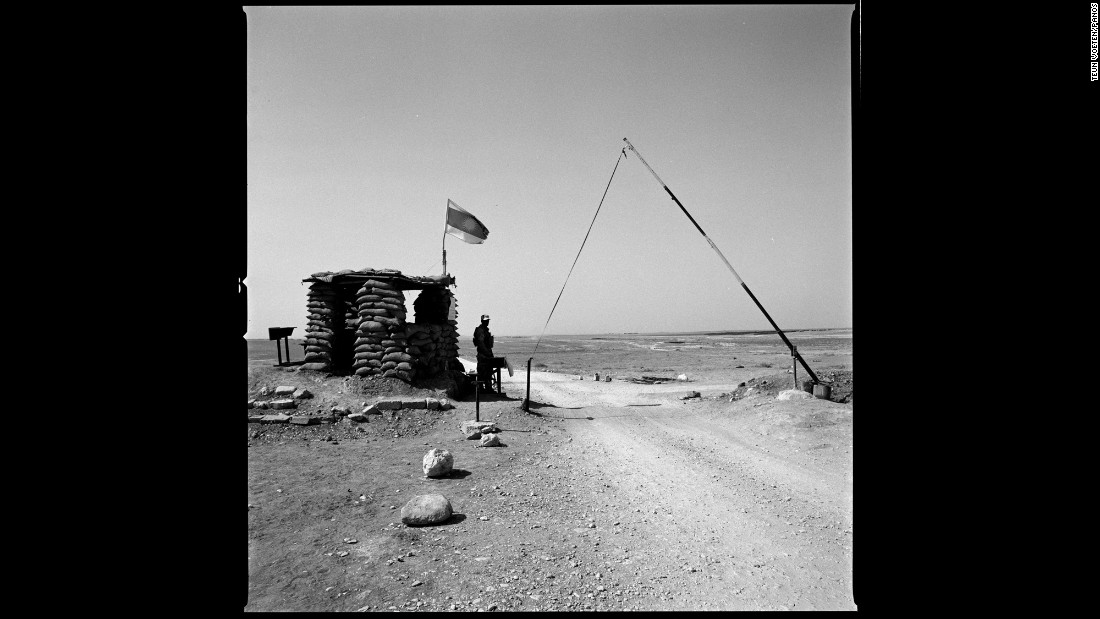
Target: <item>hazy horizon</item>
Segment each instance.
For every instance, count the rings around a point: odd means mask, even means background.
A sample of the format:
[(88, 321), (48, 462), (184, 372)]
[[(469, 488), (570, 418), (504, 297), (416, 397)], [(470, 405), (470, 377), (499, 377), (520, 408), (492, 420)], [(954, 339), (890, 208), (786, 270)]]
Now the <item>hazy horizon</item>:
[[(821, 5), (440, 6), (246, 7), (247, 187), (247, 339), (265, 339), (268, 327), (293, 326), (302, 338), (307, 323), (305, 279), (315, 272), (387, 267), (414, 276), (441, 274), (443, 243), (458, 305), (458, 332), (468, 337), (487, 312), (497, 336), (540, 335), (587, 234), (587, 241), (546, 330), (561, 335), (702, 331), (765, 331), (770, 324), (683, 212), (630, 149), (621, 157), (626, 136), (709, 236), (782, 330), (852, 323), (852, 166), (853, 58), (859, 55), (851, 36), (853, 4)], [(486, 242), (474, 245), (443, 234), (448, 198), (477, 217), (490, 230)]]
[[(562, 333), (547, 333), (541, 338), (581, 337), (607, 335), (629, 335), (652, 336), (675, 335), (705, 335), (712, 334), (716, 335), (731, 334), (774, 334), (778, 337), (774, 330), (758, 329), (726, 329), (724, 330), (671, 331), (613, 332), (575, 333), (568, 334)], [(782, 330), (786, 334), (809, 331), (826, 331), (851, 330), (853, 327), (816, 327), (812, 328), (795, 328)], [(494, 337), (521, 338), (539, 338), (540, 334), (498, 335), (494, 333)], [(246, 337), (245, 339), (252, 341), (269, 341), (267, 337)], [(472, 334), (459, 334), (459, 340), (472, 339)], [(291, 335), (289, 340), (304, 340), (305, 336)]]

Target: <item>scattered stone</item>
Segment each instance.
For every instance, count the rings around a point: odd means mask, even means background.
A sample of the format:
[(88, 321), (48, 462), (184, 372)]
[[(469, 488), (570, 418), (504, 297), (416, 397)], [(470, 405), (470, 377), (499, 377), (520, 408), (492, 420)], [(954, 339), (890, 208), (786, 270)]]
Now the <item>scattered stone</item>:
[(269, 387), (265, 386), (260, 389), (258, 396), (265, 397), (271, 395), (271, 391)]
[(354, 538), (343, 538), (343, 543), (353, 544), (357, 543), (358, 540)]
[(677, 380), (682, 381), (687, 381), (689, 377), (685, 374), (681, 374), (677, 376)]
[(297, 390), (293, 392), (293, 398), (297, 400), (300, 399), (309, 399), (313, 398), (313, 394), (308, 390), (303, 388)]
[(411, 585), (411, 587), (415, 587), (420, 586), (423, 584), (421, 581), (414, 581)]
[(271, 414), (269, 415), (264, 415), (261, 419), (261, 423), (267, 424), (272, 423), (288, 423), (292, 417), (290, 415), (282, 414)]
[(273, 394), (277, 397), (288, 396), (294, 394), (296, 388), (292, 386), (277, 386)]
[(449, 451), (440, 449), (431, 449), (423, 458), (423, 469), (425, 477), (441, 477), (450, 473), (453, 467), (454, 457)]
[(499, 429), (495, 428), (495, 423), (490, 421), (468, 421), (462, 423), (461, 429), (466, 439), (477, 439), (481, 438), (482, 433), (499, 432)]
[(452, 507), (448, 499), (438, 494), (431, 494), (427, 495), (418, 495), (409, 500), (401, 509), (401, 522), (409, 526), (427, 526), (447, 521), (452, 516)]
[(481, 439), (479, 445), (481, 447), (488, 447), (501, 446), (501, 443), (497, 434), (495, 433), (486, 433), (481, 435)]
[(681, 400), (684, 400), (696, 398), (700, 398), (701, 396), (700, 392), (696, 391), (690, 391), (685, 395), (680, 397)]
[(335, 406), (330, 409), (333, 414), (339, 417), (342, 417), (348, 415), (352, 412), (350, 407), (342, 406)]
[(440, 406), (440, 410), (450, 410), (454, 408), (454, 405), (447, 399), (440, 399), (439, 402)]
[(276, 409), (289, 409), (297, 407), (297, 403), (292, 399), (281, 399), (279, 400), (274, 400), (270, 402), (271, 408)]
[(812, 394), (806, 392), (800, 389), (792, 389), (788, 390), (784, 390), (777, 395), (777, 400), (796, 400), (811, 399), (813, 398)]

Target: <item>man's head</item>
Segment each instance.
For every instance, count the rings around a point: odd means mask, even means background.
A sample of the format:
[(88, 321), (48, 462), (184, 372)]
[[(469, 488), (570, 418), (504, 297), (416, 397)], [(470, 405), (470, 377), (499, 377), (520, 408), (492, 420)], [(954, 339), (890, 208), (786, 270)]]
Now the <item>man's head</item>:
[(481, 316), (481, 321), (482, 325), (486, 325), (487, 326), (490, 320), (490, 316), (486, 314)]

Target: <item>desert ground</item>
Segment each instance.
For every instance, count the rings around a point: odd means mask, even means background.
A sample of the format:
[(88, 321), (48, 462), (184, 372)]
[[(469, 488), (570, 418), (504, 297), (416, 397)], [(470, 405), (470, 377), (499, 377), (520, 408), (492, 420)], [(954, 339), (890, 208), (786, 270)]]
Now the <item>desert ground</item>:
[[(834, 386), (830, 399), (779, 400), (776, 395), (795, 386), (789, 352), (775, 333), (637, 334), (543, 337), (533, 356), (536, 338), (498, 337), (495, 353), (510, 358), (513, 373), (503, 372), (503, 393), (451, 398), (453, 410), (404, 409), (371, 416), (368, 421), (304, 426), (248, 423), (247, 611), (360, 611), (853, 610), (853, 421), (851, 329), (788, 332), (789, 337), (817, 375)], [(274, 342), (249, 341), (248, 398), (281, 384), (308, 389), (315, 397), (301, 402), (300, 411), (324, 413), (336, 406), (362, 407), (384, 396), (448, 398), (443, 382), (410, 386), (396, 379), (368, 380), (276, 367)], [(400, 509), (412, 496), (431, 493), (446, 496), (455, 516), (436, 527), (409, 527), (401, 524)], [(460, 423), (476, 418), (497, 422), (503, 447), (482, 447), (459, 432)], [(424, 478), (421, 459), (433, 447), (452, 452), (455, 468), (447, 478)], [(467, 336), (459, 341), (464, 362), (472, 362), (474, 350)], [(532, 357), (529, 411), (524, 411), (528, 358)], [(303, 352), (291, 340), (292, 360), (301, 361)]]

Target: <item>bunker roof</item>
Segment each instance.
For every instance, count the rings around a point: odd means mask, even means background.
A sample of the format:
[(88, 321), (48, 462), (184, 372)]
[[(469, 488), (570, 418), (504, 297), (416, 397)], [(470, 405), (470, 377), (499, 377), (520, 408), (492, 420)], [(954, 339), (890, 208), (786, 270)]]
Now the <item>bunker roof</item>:
[(321, 282), (336, 285), (358, 285), (369, 279), (388, 282), (393, 284), (395, 288), (403, 290), (422, 290), (426, 288), (453, 285), (455, 281), (453, 275), (419, 276), (404, 275), (399, 270), (389, 269), (374, 269), (366, 268), (358, 270), (347, 269), (335, 272), (327, 271), (314, 273), (302, 282)]

